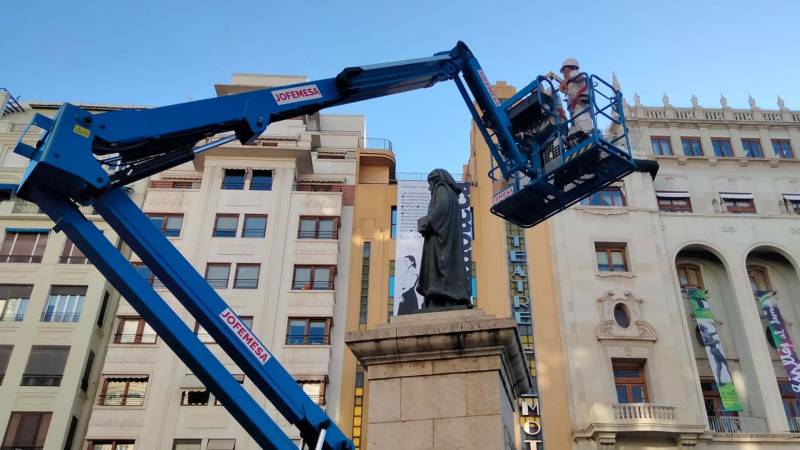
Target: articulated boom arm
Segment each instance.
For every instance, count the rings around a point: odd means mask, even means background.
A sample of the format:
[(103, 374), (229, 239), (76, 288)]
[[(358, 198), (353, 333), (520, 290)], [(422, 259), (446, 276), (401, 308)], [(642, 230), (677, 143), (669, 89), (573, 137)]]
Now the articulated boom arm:
[[(558, 152), (566, 169), (552, 170), (554, 150), (562, 147), (561, 131), (565, 126), (555, 115), (555, 95), (543, 95), (539, 79), (503, 104), (496, 98), (483, 71), (466, 45), (460, 42), (452, 50), (429, 57), (379, 65), (351, 67), (332, 78), (144, 110), (126, 110), (95, 114), (70, 104), (63, 104), (54, 118), (36, 114), (31, 124), (46, 131), (35, 147), (25, 144), (22, 135), (15, 151), (32, 160), (17, 190), (17, 196), (36, 202), (55, 223), (55, 229), (66, 234), (262, 447), (266, 449), (293, 450), (297, 448), (257, 401), (238, 382), (102, 233), (78, 211), (76, 204), (91, 204), (119, 235), (289, 422), (297, 427), (304, 442), (326, 450), (354, 449), (353, 444), (304, 392), (255, 335), (239, 319), (216, 292), (127, 196), (123, 186), (193, 159), (199, 153), (236, 139), (246, 144), (261, 135), (272, 122), (318, 111), (324, 108), (429, 87), (440, 81), (454, 80), (503, 175), (513, 193), (501, 192), (503, 201), (494, 204), (493, 212), (528, 227), (630, 171), (628, 161), (596, 132), (586, 145)], [(610, 96), (618, 102), (603, 109), (592, 106), (592, 114), (601, 113), (612, 119), (621, 117), (620, 94), (615, 91)], [(228, 136), (197, 146), (198, 142), (228, 132)], [(534, 131), (543, 123), (549, 124), (546, 135)], [(521, 180), (531, 180), (527, 187), (521, 188)], [(594, 87), (588, 92), (595, 104)]]

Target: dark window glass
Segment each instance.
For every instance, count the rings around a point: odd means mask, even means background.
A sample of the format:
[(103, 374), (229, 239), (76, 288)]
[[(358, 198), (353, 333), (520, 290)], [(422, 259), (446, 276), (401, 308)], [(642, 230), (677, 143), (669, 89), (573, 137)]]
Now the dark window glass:
[(166, 287), (160, 281), (153, 273), (150, 268), (146, 266), (143, 262), (134, 262), (133, 265), (142, 278), (148, 281), (150, 285), (158, 289), (162, 289)]
[(49, 426), (52, 414), (49, 412), (12, 412), (6, 429), (6, 433), (2, 443), (2, 450), (39, 450), (43, 449)]
[(751, 158), (763, 158), (764, 156), (762, 147), (759, 139), (742, 139), (742, 144), (746, 157)]
[(96, 325), (102, 329), (110, 295), (107, 290), (104, 294), (98, 316)]
[(95, 353), (90, 349), (87, 360), (81, 380), (81, 389), (85, 392), (87, 391), (95, 357)]
[(78, 420), (76, 416), (72, 416), (66, 439), (64, 445), (64, 450), (72, 450), (73, 446), (72, 444), (77, 430)]
[(298, 231), (298, 239), (338, 239), (338, 217), (317, 217), (303, 216), (305, 217), (300, 217)]
[(170, 214), (148, 213), (148, 216), (153, 224), (167, 237), (179, 237), (181, 232), (183, 221), (183, 214)]
[(776, 155), (777, 156), (782, 159), (793, 159), (794, 157), (792, 148), (789, 140), (779, 139), (773, 139), (772, 142), (773, 149)]
[(258, 283), (260, 268), (260, 264), (246, 264), (240, 263), (236, 265), (235, 279), (234, 277), (233, 289), (254, 289), (258, 288)]
[(330, 290), (334, 289), (334, 284), (335, 266), (329, 266), (295, 266), (294, 270), (293, 287), (294, 290)]
[(679, 197), (660, 195), (657, 192), (657, 201), (660, 211), (671, 212), (693, 212), (691, 201), (689, 197)]
[(720, 157), (733, 157), (733, 153), (730, 140), (729, 139), (713, 138), (712, 141), (712, 145), (714, 152), (715, 156)]
[(41, 322), (79, 322), (87, 290), (87, 286), (52, 286), (47, 303), (41, 317)]
[(22, 321), (28, 306), (31, 292), (33, 287), (32, 285), (20, 285), (2, 284), (0, 287), (0, 321)]
[(63, 250), (59, 258), (59, 264), (86, 264), (88, 261), (88, 259), (72, 241), (67, 237)]
[(699, 138), (682, 137), (681, 140), (684, 153), (685, 156), (703, 156), (703, 152), (700, 140)]
[(114, 339), (114, 343), (121, 344), (152, 344), (156, 342), (157, 336), (154, 330), (140, 317), (120, 317)]
[(48, 238), (48, 232), (30, 232), (20, 231), (18, 232), (7, 232), (4, 241), (0, 250), (0, 263), (41, 263)]
[(212, 234), (213, 237), (235, 237), (237, 232), (239, 216), (234, 214), (217, 214), (215, 221), (215, 225)]
[(648, 403), (647, 386), (644, 374), (644, 361), (612, 360), (612, 366), (615, 382), (618, 403)]
[(651, 141), (653, 149), (655, 155), (673, 155), (669, 137), (651, 137)]
[(60, 385), (70, 348), (69, 346), (32, 346), (24, 374), (21, 381), (21, 386), (58, 386)]
[(215, 289), (226, 289), (228, 286), (228, 282), (230, 274), (230, 263), (209, 263), (207, 266), (205, 280)]
[(273, 181), (272, 170), (253, 170), (250, 185), (250, 190), (263, 191), (268, 191), (272, 190)]
[(736, 198), (726, 197), (722, 196), (722, 202), (726, 212), (733, 214), (754, 214), (757, 212), (753, 198)]
[(398, 217), (397, 206), (391, 206), (390, 221), (391, 221), (390, 236), (391, 239), (396, 239), (397, 231)]
[(625, 206), (626, 202), (625, 197), (620, 187), (611, 186), (602, 189), (581, 200), (580, 205), (603, 206)]
[(614, 306), (614, 317), (617, 324), (622, 328), (628, 328), (630, 325), (630, 318), (627, 307), (620, 303)]
[(286, 342), (289, 345), (324, 345), (329, 344), (329, 340), (330, 318), (290, 318), (288, 324)]
[(222, 188), (224, 190), (244, 190), (245, 170), (243, 169), (225, 169), (223, 177)]
[(6, 371), (13, 349), (13, 345), (0, 345), (0, 385), (2, 385)]
[(244, 216), (244, 220), (241, 237), (246, 238), (264, 238), (267, 224), (267, 215), (252, 215), (248, 214)]

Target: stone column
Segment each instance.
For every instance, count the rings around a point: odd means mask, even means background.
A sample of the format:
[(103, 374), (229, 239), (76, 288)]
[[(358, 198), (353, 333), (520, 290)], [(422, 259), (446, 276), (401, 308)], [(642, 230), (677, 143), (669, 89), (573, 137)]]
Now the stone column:
[(519, 427), (516, 415), (518, 394), (528, 391), (531, 385), (515, 321), (511, 319), (498, 319), (479, 310), (456, 310), (394, 317), (389, 323), (367, 331), (348, 333), (346, 343), (366, 370), (367, 380), (366, 438), (368, 450), (473, 450), (520, 448), (518, 441)]

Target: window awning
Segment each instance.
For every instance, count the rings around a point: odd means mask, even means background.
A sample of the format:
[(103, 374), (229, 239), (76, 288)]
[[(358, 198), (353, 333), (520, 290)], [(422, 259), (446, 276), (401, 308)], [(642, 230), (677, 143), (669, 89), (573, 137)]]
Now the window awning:
[(785, 194), (783, 195), (785, 200), (796, 201), (800, 201), (800, 194)]
[(749, 193), (720, 193), (720, 197), (724, 199), (753, 199), (753, 194)]
[(196, 375), (192, 374), (186, 374), (181, 384), (181, 390), (204, 390), (205, 388), (204, 384), (202, 383)]
[(690, 197), (689, 192), (685, 191), (657, 191), (656, 193), (657, 197), (668, 198), (686, 198)]

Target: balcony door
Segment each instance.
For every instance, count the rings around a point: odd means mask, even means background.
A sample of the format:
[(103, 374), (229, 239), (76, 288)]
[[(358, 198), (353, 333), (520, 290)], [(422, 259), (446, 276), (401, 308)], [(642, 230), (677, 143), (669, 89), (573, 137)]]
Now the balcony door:
[(618, 360), (614, 359), (612, 363), (617, 398), (617, 402), (621, 404), (630, 403), (649, 403), (648, 394), (644, 368), (645, 360)]

